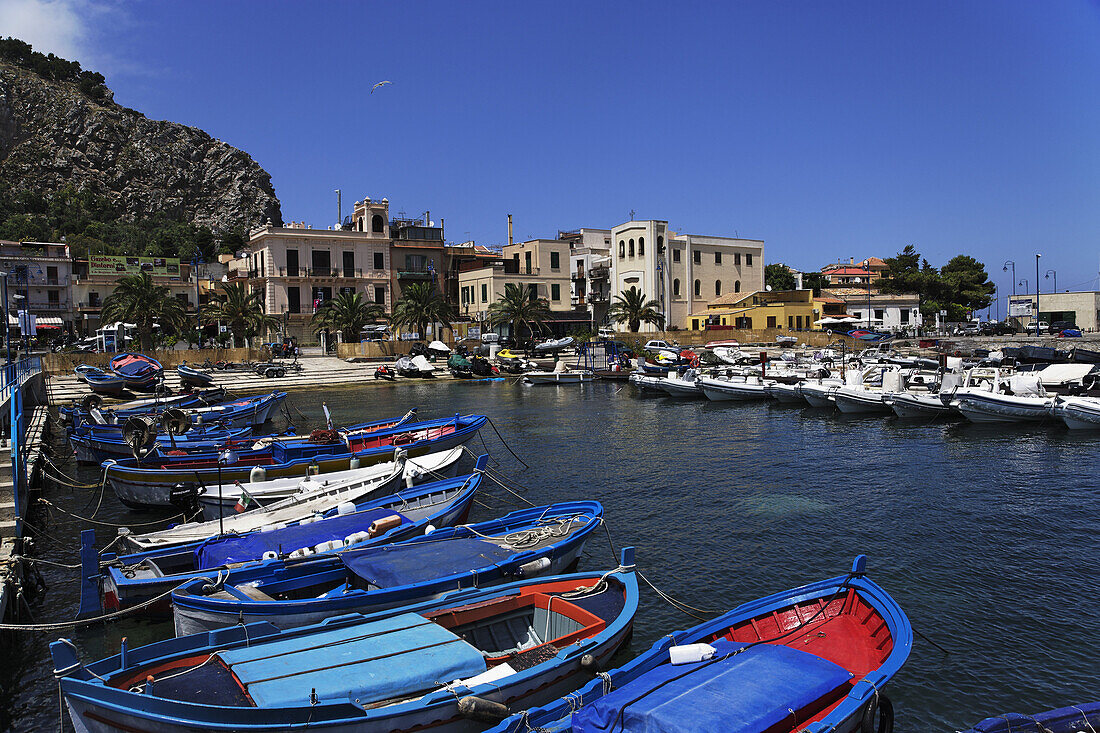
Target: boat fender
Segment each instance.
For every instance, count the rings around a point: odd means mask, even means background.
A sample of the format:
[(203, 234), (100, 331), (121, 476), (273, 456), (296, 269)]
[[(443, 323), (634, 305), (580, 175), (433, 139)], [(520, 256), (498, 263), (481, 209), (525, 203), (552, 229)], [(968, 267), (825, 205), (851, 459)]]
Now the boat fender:
[(260, 527), (260, 532), (263, 533), (270, 532), (275, 530), (275, 524), (268, 524)]
[(341, 516), (349, 514), (355, 511), (356, 507), (355, 503), (349, 502), (344, 502), (339, 504), (337, 508), (337, 514)]
[(580, 660), (580, 665), (582, 669), (592, 674), (597, 674), (601, 671), (598, 659), (592, 653), (585, 653)]
[(353, 545), (368, 539), (371, 537), (368, 532), (359, 531), (351, 534), (344, 538), (343, 543), (345, 547)]
[(372, 539), (378, 536), (401, 524), (401, 518), (396, 515), (392, 515), (378, 519), (373, 522), (368, 529), (369, 535)]
[(673, 646), (669, 648), (670, 661), (672, 665), (676, 665), (699, 662), (709, 659), (716, 653), (716, 649), (709, 644), (701, 643), (697, 644), (692, 644)]
[[(889, 698), (879, 692), (871, 699), (864, 711), (859, 732), (861, 733), (881, 733), (892, 733), (894, 725), (893, 706)], [(878, 715), (878, 725), (876, 730), (875, 721), (876, 712)]]
[(349, 461), (349, 470), (356, 470), (360, 468), (361, 463), (359, 457), (353, 454)]
[(517, 574), (523, 577), (529, 577), (537, 575), (550, 567), (550, 561), (548, 557), (543, 557), (520, 565), (517, 570)]
[(308, 547), (304, 547), (296, 550), (292, 552), (289, 556), (290, 559), (305, 557), (314, 554), (313, 550)]
[(458, 700), (458, 712), (463, 717), (486, 723), (496, 723), (508, 717), (512, 713), (506, 705), (479, 697), (470, 695)]
[(320, 553), (328, 552), (343, 546), (343, 541), (331, 540), (314, 545), (315, 552)]
[(275, 560), (278, 559), (278, 552), (268, 550), (263, 553), (262, 558), (265, 561)]
[(435, 526), (431, 524), (427, 524), (424, 531), (424, 535), (428, 535), (435, 531), (436, 527)]
[(249, 477), (249, 483), (255, 483), (262, 482), (267, 480), (267, 476), (266, 469), (261, 466), (255, 466), (250, 470)]

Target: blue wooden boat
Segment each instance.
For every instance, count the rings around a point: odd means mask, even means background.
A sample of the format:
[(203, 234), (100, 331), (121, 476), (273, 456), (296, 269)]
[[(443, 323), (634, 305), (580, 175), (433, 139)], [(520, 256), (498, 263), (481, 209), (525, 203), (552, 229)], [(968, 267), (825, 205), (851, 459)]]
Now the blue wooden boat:
[[(277, 525), (240, 535), (229, 535), (200, 542), (107, 558), (102, 583), (104, 606), (112, 610), (133, 606), (165, 593), (191, 579), (200, 578), (214, 579), (239, 563), (256, 563), (273, 573), (284, 573), (286, 566), (308, 561), (316, 556), (352, 548), (370, 547), (423, 535), (428, 526), (446, 527), (465, 520), (476, 492), (480, 488), (486, 458), (481, 457), (472, 474), (423, 484), (381, 497), (373, 497), (344, 510), (332, 509), (318, 521), (299, 522), (281, 527)], [(166, 596), (158, 605), (145, 609), (150, 613), (167, 613), (171, 602)]]
[(129, 506), (173, 506), (172, 493), (188, 490), (196, 492), (203, 486), (236, 481), (247, 484), (254, 468), (260, 467), (266, 479), (306, 474), (308, 466), (315, 465), (317, 474), (350, 469), (353, 457), (362, 465), (389, 460), (396, 448), (401, 448), (412, 458), (462, 445), (475, 436), (488, 419), (479, 415), (456, 416), (452, 418), (417, 422), (364, 434), (351, 440), (323, 444), (311, 443), (275, 443), (264, 449), (240, 453), (237, 463), (220, 465), (216, 454), (199, 454), (192, 456), (168, 456), (157, 454), (142, 460), (124, 459), (105, 467), (105, 475), (119, 499)]
[(119, 398), (127, 385), (124, 378), (116, 375), (110, 374), (94, 367), (87, 367), (83, 373), (83, 379), (94, 393)]
[(86, 364), (81, 364), (76, 366), (73, 370), (78, 380), (80, 381), (87, 382), (86, 373), (90, 371), (102, 372), (101, 368)]
[(882, 690), (909, 656), (913, 631), (903, 611), (883, 589), (865, 577), (865, 556), (857, 556), (849, 574), (752, 601), (690, 629), (665, 636), (639, 657), (552, 704), (520, 713), (492, 729), (492, 733), (627, 731), (762, 733), (850, 733), (875, 730), (875, 720), (892, 722), (892, 707)]
[(141, 391), (152, 391), (161, 380), (163, 373), (163, 367), (158, 361), (143, 354), (137, 353), (124, 352), (116, 355), (109, 361), (109, 368), (112, 372), (126, 380), (126, 386), (132, 390)]
[[(158, 412), (171, 407), (197, 407), (215, 405), (225, 401), (226, 395), (224, 388), (219, 387), (195, 393), (182, 394), (173, 396), (157, 396), (128, 401), (114, 406), (111, 410), (102, 411), (116, 420), (120, 417), (124, 418), (134, 414), (143, 414), (147, 412)], [(59, 411), (63, 420), (71, 425), (98, 424), (91, 414), (93, 408), (98, 409), (103, 402), (100, 398), (89, 395), (72, 406), (60, 407)]]
[[(267, 621), (282, 629), (316, 623), (329, 617), (352, 612), (365, 613), (426, 600), (459, 587), (486, 587), (518, 578), (566, 572), (576, 561), (590, 535), (601, 523), (604, 509), (598, 502), (564, 502), (520, 510), (495, 520), (436, 531), (398, 543), (358, 550), (348, 550), (308, 563), (273, 567), (269, 565), (231, 570), (215, 593), (206, 581), (193, 581), (176, 590), (172, 596), (174, 622), (177, 637), (242, 622)], [(224, 554), (215, 545), (215, 560)]]
[[(77, 432), (70, 432), (68, 439), (78, 462), (99, 464), (108, 459), (133, 456), (133, 448), (123, 440), (120, 426), (88, 426)], [(175, 436), (161, 432), (156, 437), (156, 442), (166, 450), (173, 451), (195, 452), (216, 450), (228, 442), (248, 439), (252, 432), (252, 426), (228, 429), (215, 425), (206, 425), (194, 428), (181, 435)]]
[(1069, 706), (1032, 715), (1009, 713), (985, 719), (962, 733), (1080, 733), (1100, 731), (1100, 701)]
[(214, 385), (214, 379), (212, 374), (194, 368), (189, 366), (184, 362), (177, 366), (177, 373), (183, 385), (194, 388), (204, 388)]
[(75, 645), (65, 638), (51, 644), (56, 678), (73, 723), (78, 730), (168, 733), (210, 731), (261, 733), (299, 729), (329, 733), (399, 733), (425, 730), (456, 733), (481, 729), (485, 713), (529, 708), (559, 697), (591, 678), (628, 639), (639, 602), (632, 548), (625, 548), (620, 568), (607, 573), (583, 573), (520, 581), (488, 589), (457, 589), (436, 600), (367, 615), (348, 614), (311, 626), (283, 631), (263, 622), (225, 628), (129, 649), (124, 640), (119, 654), (88, 665), (80, 663)]

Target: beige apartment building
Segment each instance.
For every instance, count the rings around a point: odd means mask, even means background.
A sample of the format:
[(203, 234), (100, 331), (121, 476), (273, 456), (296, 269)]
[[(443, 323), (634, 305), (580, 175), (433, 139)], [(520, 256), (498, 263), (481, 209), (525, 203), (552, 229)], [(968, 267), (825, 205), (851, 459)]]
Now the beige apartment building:
[(262, 291), (265, 311), (281, 319), (280, 333), (306, 341), (314, 340), (310, 322), (312, 315), (321, 304), (341, 292), (361, 293), (367, 301), (381, 305), (388, 311), (392, 308), (389, 203), (387, 198), (375, 203), (368, 198), (355, 204), (352, 229), (311, 229), (303, 223), (291, 223), (283, 227), (267, 225), (252, 230), (244, 262), (239, 264), (236, 279), (249, 281), (250, 288)]
[[(764, 290), (764, 245), (762, 240), (681, 234), (671, 231), (664, 220), (629, 221), (612, 229), (610, 301), (631, 287), (637, 287), (646, 297), (657, 301), (666, 317), (666, 325), (687, 328), (690, 314), (706, 310), (708, 304), (726, 294)], [(655, 331), (657, 326), (642, 324), (642, 331)], [(617, 325), (617, 330), (625, 329), (625, 325)]]
[(63, 243), (55, 243), (0, 241), (0, 270), (6, 275), (9, 319), (9, 328), (18, 324), (16, 312), (20, 310), (28, 310), (36, 316), (36, 322), (46, 330), (53, 328), (71, 331), (73, 327), (73, 312), (71, 270), (72, 264), (68, 254), (68, 247)]
[(459, 314), (472, 320), (482, 321), (487, 318), (488, 307), (503, 295), (507, 284), (512, 283), (534, 288), (538, 296), (545, 299), (553, 312), (571, 311), (569, 243), (561, 240), (538, 239), (504, 246), (502, 256), (486, 266), (471, 261), (459, 275)]

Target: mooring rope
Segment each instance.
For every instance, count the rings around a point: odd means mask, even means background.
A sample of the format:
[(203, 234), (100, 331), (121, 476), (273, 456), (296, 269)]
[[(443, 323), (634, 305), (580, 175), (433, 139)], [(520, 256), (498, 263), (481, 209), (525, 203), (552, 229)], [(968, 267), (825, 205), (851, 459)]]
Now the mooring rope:
[(63, 508), (44, 498), (39, 498), (38, 502), (50, 508), (55, 509), (76, 519), (101, 526), (116, 528), (125, 527), (146, 527), (174, 521), (181, 519), (184, 521), (188, 521), (198, 514), (189, 517), (186, 512), (161, 519), (140, 523), (126, 523), (122, 524), (106, 522), (77, 514)]

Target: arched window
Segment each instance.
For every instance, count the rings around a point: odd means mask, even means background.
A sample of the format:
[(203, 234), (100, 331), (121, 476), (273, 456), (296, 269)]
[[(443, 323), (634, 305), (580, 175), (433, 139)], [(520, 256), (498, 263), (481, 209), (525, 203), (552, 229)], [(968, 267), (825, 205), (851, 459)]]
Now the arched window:
[(662, 236), (658, 236), (657, 239), (657, 247), (659, 253), (661, 249), (662, 249), (664, 241)]
[(628, 239), (628, 250), (630, 258), (635, 256), (635, 244), (634, 239)]
[(360, 231), (364, 231), (364, 217), (358, 217), (357, 224), (357, 230)]
[(697, 279), (694, 282), (694, 297), (700, 297), (701, 293), (701, 281)]
[(619, 245), (619, 255), (620, 259), (625, 258), (625, 242), (622, 240), (620, 240)]
[(673, 284), (673, 293), (674, 297), (680, 297), (680, 283), (679, 279), (674, 279)]
[(720, 280), (716, 280), (715, 283), (715, 296), (720, 296), (721, 294), (721, 289), (722, 285)]
[(384, 233), (384, 219), (380, 214), (375, 214), (372, 218), (372, 232), (377, 233)]
[(734, 292), (740, 292), (741, 290), (741, 285), (739, 280), (735, 281), (734, 290)]
[(638, 255), (640, 256), (644, 255), (644, 237), (639, 237), (638, 242)]

